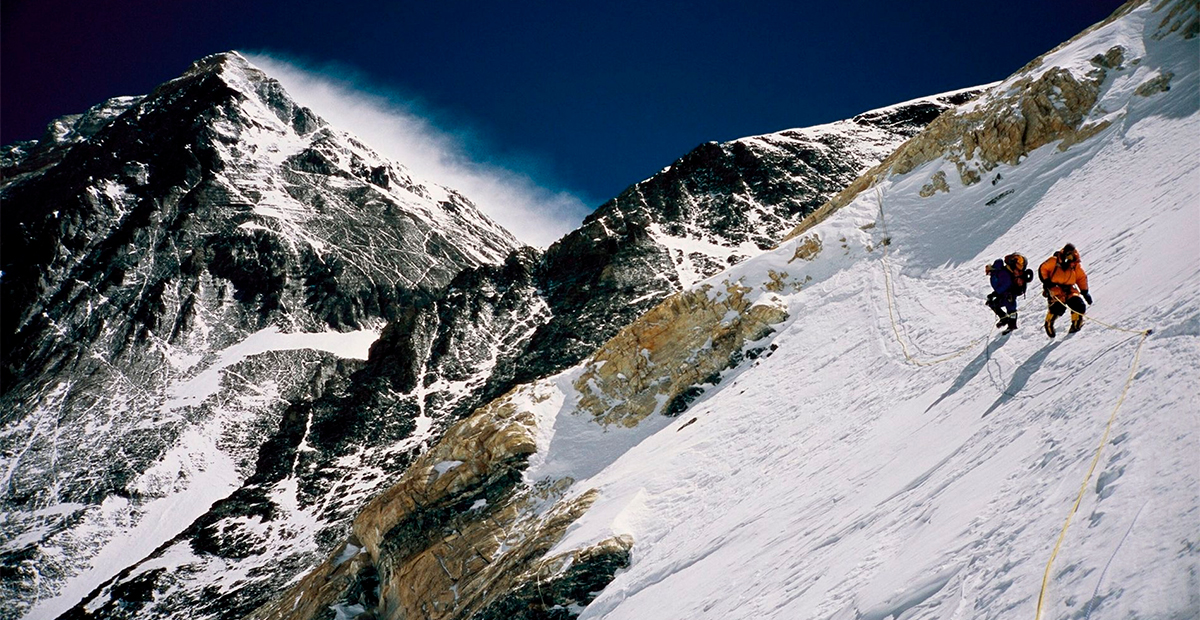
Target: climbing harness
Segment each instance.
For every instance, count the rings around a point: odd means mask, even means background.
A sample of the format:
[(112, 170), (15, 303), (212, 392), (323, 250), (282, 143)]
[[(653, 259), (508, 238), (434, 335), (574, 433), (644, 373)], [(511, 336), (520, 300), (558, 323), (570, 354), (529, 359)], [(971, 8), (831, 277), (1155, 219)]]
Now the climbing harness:
[[(1084, 312), (1082, 318), (1110, 330), (1140, 335), (1126, 382), (1111, 412), (1097, 448), (1075, 500), (1066, 518), (1045, 568), (1037, 604), (1035, 620), (1042, 620), (1052, 567), (1061, 548), (1070, 525), (1086, 493), (1112, 428), (1117, 413), (1124, 402), (1136, 376), (1144, 344), (1154, 329), (1134, 329), (1124, 328), (1104, 322)], [(894, 292), (888, 259), (889, 238), (884, 216), (882, 196), (876, 180), (874, 185), (878, 206), (880, 223), (884, 236), (882, 263), (884, 268), (886, 294), (893, 333), (901, 347), (906, 360), (918, 366), (930, 366), (957, 358), (991, 336), (990, 328), (987, 336), (975, 339), (963, 347), (946, 355), (930, 360), (919, 360), (910, 354), (897, 324), (893, 302)], [(1055, 296), (1051, 296), (1052, 300), (1067, 305)]]

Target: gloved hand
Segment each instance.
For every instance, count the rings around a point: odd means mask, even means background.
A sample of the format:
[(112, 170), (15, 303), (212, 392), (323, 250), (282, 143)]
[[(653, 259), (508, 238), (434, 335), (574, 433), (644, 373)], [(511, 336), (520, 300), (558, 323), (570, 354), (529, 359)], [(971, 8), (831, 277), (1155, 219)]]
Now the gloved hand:
[(1081, 295), (1088, 304), (1090, 305), (1094, 303), (1091, 297), (1088, 290), (1082, 290)]

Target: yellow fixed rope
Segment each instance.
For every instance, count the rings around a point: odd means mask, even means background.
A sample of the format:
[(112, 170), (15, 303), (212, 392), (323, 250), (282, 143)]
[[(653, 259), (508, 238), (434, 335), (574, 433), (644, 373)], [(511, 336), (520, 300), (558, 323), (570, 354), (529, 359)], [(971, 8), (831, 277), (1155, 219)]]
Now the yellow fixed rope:
[[(1091, 478), (1098, 463), (1104, 446), (1110, 433), (1117, 412), (1123, 403), (1135, 378), (1140, 359), (1140, 354), (1147, 337), (1153, 333), (1152, 329), (1139, 330), (1123, 328), (1103, 322), (1083, 313), (1084, 320), (1093, 322), (1107, 329), (1128, 333), (1135, 333), (1141, 335), (1125, 385), (1111, 413), (1100, 442), (1075, 501), (1064, 523), (1045, 569), (1035, 615), (1035, 620), (1041, 620), (1044, 611), (1045, 599), (1053, 563), (1060, 550), (1066, 534), (1090, 483)], [(1062, 303), (1057, 297), (1053, 300)]]
[(890, 277), (890, 265), (888, 261), (888, 248), (890, 241), (884, 216), (882, 197), (877, 184), (875, 188), (881, 226), (884, 234), (882, 263), (885, 277), (885, 287), (886, 297), (892, 330), (897, 341), (900, 345), (906, 361), (918, 366), (931, 366), (957, 358), (973, 348), (989, 336), (977, 338), (961, 348), (940, 357), (929, 360), (920, 360), (911, 355), (905, 341), (901, 336), (895, 314), (893, 299), (894, 295), (893, 284)]
[[(1128, 329), (1109, 324), (1084, 313), (1084, 319), (1111, 330), (1141, 335), (1125, 384), (1107, 422), (1099, 444), (1076, 498), (1060, 532), (1045, 568), (1036, 610), (1035, 620), (1041, 620), (1045, 609), (1046, 596), (1053, 564), (1061, 548), (1070, 525), (1084, 497), (1111, 431), (1117, 413), (1125, 400), (1135, 378), (1143, 346), (1148, 337), (1153, 333), (1153, 329)], [(884, 235), (882, 264), (884, 268), (886, 295), (893, 332), (903, 351), (906, 360), (920, 366), (929, 366), (957, 358), (986, 338), (978, 338), (962, 348), (945, 356), (931, 360), (918, 360), (910, 354), (896, 322), (893, 300), (894, 293), (890, 275), (890, 266), (887, 260), (889, 240), (883, 209), (881, 193), (876, 183), (875, 189), (879, 211), (879, 216)]]
[[(1109, 324), (1095, 318), (1089, 314), (1083, 312), (1082, 317), (1085, 322), (1092, 322), (1107, 329), (1127, 333), (1149, 335), (1153, 332), (1153, 329), (1133, 329), (1123, 328)], [(1056, 295), (1050, 295), (1050, 299), (1054, 302), (1066, 306), (1067, 304)], [(1076, 314), (1075, 310), (1071, 310), (1072, 314)]]
[(1075, 501), (1061, 530), (1045, 569), (1037, 605), (1035, 620), (1041, 620), (1043, 614), (1045, 599), (1053, 563), (1061, 547), (1068, 529), (1089, 486), (1090, 480), (1099, 461), (1104, 446), (1107, 442), (1117, 412), (1123, 403), (1134, 380), (1140, 359), (1140, 354), (1144, 343), (1153, 330), (1131, 330), (1105, 325), (1110, 329), (1127, 332), (1140, 333), (1141, 337), (1132, 362), (1130, 371), (1123, 389), (1111, 413), (1100, 442)]
[(1130, 329), (1114, 326), (1099, 320), (1087, 314), (1083, 315), (1085, 322), (1093, 322), (1107, 329), (1126, 333), (1141, 334), (1147, 336), (1153, 333), (1153, 329)]

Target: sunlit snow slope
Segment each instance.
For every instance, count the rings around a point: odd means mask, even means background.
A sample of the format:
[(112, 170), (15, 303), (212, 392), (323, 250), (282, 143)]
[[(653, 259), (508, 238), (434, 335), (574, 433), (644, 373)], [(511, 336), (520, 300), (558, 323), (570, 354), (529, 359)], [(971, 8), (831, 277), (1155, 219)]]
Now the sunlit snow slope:
[[(1200, 249), (1199, 14), (1195, 2), (1128, 3), (1110, 18), (1034, 62), (967, 105), (948, 111), (802, 223), (778, 248), (741, 263), (657, 304), (573, 368), (514, 388), (457, 423), (355, 517), (350, 534), (319, 565), (249, 617), (266, 620), (353, 617), (510, 620), (514, 618), (876, 620), (1037, 618), (1040, 597), (1045, 618), (1196, 618), (1200, 613), (1200, 460), (1196, 419), (1200, 358)], [(983, 266), (1016, 250), (1038, 262), (1069, 241), (1081, 250), (1095, 302), (1082, 332), (1049, 340), (1039, 326), (1045, 303), (1035, 290), (1022, 301), (1021, 330), (1001, 337), (982, 301), (989, 289)]]
[[(1049, 340), (1039, 326), (1046, 307), (1035, 286), (1022, 301), (1020, 330), (1000, 337), (982, 300), (988, 289), (982, 266), (1010, 252), (1021, 251), (1036, 265), (1067, 241), (1080, 248), (1096, 302), (1089, 314), (1124, 329), (1154, 329), (1058, 557), (1050, 571), (1044, 618), (1194, 618), (1200, 616), (1200, 470), (1197, 386), (1200, 381), (1200, 248), (1200, 127), (1194, 6), (1184, 3), (1155, 12), (1151, 2), (1048, 55), (1034, 75), (1056, 66), (1083, 74), (1090, 58), (1121, 45), (1125, 62), (1106, 77), (1088, 121), (1109, 120), (1111, 125), (1062, 152), (1056, 143), (1037, 148), (1017, 165), (1000, 164), (980, 182), (963, 187), (954, 165), (938, 158), (901, 175), (888, 175), (803, 236), (708, 281), (739, 281), (762, 296), (778, 295), (790, 314), (773, 338), (774, 354), (725, 373), (721, 381), (671, 424), (643, 422), (644, 440), (625, 452), (633, 430), (583, 430), (565, 406), (557, 413), (525, 479), (579, 474), (573, 495), (597, 488), (601, 497), (549, 555), (625, 533), (634, 539), (631, 562), (581, 614), (584, 619), (1034, 618), (1044, 570), (1130, 372), (1141, 336), (1088, 323), (1080, 333)], [(789, 260), (807, 235), (816, 235), (823, 248), (811, 261)], [(917, 360), (936, 360), (983, 338), (958, 357), (928, 366), (906, 361), (900, 339)], [(919, 196), (939, 170), (948, 178), (948, 191)], [(768, 293), (768, 270), (786, 272), (788, 287)], [(971, 106), (1000, 96), (1024, 75), (1018, 74)], [(1164, 18), (1178, 8), (1184, 28), (1171, 34)], [(895, 297), (890, 311), (884, 270), (889, 270)], [(1173, 73), (1165, 93), (1152, 84)], [(887, 262), (880, 247), (890, 235)]]

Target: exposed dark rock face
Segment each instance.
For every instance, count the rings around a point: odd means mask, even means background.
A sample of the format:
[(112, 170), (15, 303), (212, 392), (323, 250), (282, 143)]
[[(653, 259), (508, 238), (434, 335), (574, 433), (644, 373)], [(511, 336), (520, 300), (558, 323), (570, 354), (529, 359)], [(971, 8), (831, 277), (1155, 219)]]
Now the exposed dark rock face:
[[(270, 79), (212, 86), (214, 91), (252, 94), (271, 117), (232, 118), (228, 102), (204, 108), (190, 91), (170, 99), (200, 117), (178, 141), (181, 185), (165, 185), (133, 224), (112, 225), (99, 216), (79, 219), (90, 228), (59, 244), (60, 275), (41, 280), (22, 273), (21, 319), (11, 329), (33, 330), (48, 294), (83, 305), (97, 285), (56, 293), (76, 281), (106, 283), (105, 299), (128, 288), (130, 325), (114, 349), (161, 373), (131, 376), (131, 384), (173, 381), (169, 361), (140, 353), (187, 346), (219, 351), (282, 319), (308, 330), (370, 326), (377, 316), (390, 319), (366, 362), (340, 361), (323, 352), (278, 352), (252, 357), (230, 368), (254, 385), (277, 381), (271, 404), (259, 405), (252, 432), (236, 431), (241, 485), (152, 553), (91, 593), (67, 617), (153, 618), (188, 613), (191, 617), (239, 618), (268, 600), (284, 584), (321, 561), (344, 538), (349, 522), (367, 500), (390, 485), (450, 424), (517, 385), (571, 367), (668, 295), (769, 245), (802, 217), (947, 107), (975, 95), (975, 91), (901, 105), (823, 127), (702, 145), (669, 167), (602, 206), (581, 226), (545, 251), (514, 249), (512, 240), (453, 191), (423, 186), (290, 102)], [(12, 145), (3, 155), (16, 187), (59, 168), (48, 163), (67, 156), (38, 145)], [(75, 377), (89, 349), (73, 349), (74, 359), (51, 346), (29, 362), (5, 349), (5, 370), (21, 378), (48, 366)], [(113, 118), (142, 122), (137, 110), (190, 80), (204, 82), (208, 60)], [(133, 480), (189, 427), (181, 422), (173, 433), (154, 427), (161, 442), (121, 479)], [(277, 123), (296, 144), (283, 156), (263, 145), (261, 127)], [(90, 332), (82, 318), (69, 329), (106, 344), (113, 320), (100, 314)], [(438, 227), (393, 197), (404, 191), (430, 211), (442, 209)], [(102, 256), (88, 244), (111, 228), (127, 229)], [(148, 278), (144, 258), (127, 248), (162, 248), (154, 262), (164, 273)], [(214, 417), (210, 403), (183, 409), (192, 425)], [(262, 155), (278, 166), (263, 181), (261, 169), (235, 163)], [(109, 193), (97, 192), (108, 218), (125, 222)], [(599, 558), (591, 571), (617, 570), (621, 558)], [(564, 592), (592, 582), (591, 572), (563, 583)], [(299, 359), (303, 362), (286, 385), (276, 376)], [(91, 496), (95, 503), (116, 492), (107, 487)], [(163, 134), (181, 131), (162, 117)], [(94, 380), (99, 387), (115, 380), (106, 374)], [(506, 600), (518, 605), (523, 595), (515, 590)], [(137, 406), (162, 408), (161, 398)], [(113, 160), (142, 161), (123, 153)]]
[[(514, 252), (503, 264), (464, 271), (438, 296), (411, 294), (372, 347), (370, 359), (356, 372), (332, 372), (316, 397), (296, 400), (282, 415), (278, 428), (262, 445), (254, 472), (244, 484), (139, 566), (132, 567), (73, 610), (74, 617), (168, 617), (186, 608), (195, 617), (240, 618), (263, 603), (291, 578), (311, 568), (343, 538), (348, 523), (371, 496), (395, 482), (409, 464), (454, 421), (509, 385), (535, 325), (545, 322), (546, 305), (539, 296), (533, 268), (540, 255), (528, 248)], [(152, 589), (172, 592), (170, 599), (126, 600), (116, 593), (133, 579), (153, 580)], [(174, 557), (186, 557), (187, 570), (146, 576), (143, 567)]]
[(212, 482), (192, 482), (220, 473), (225, 486), (257, 470), (254, 455), (279, 427), (281, 416), (317, 396), (328, 374), (353, 370), (331, 354), (277, 341), (274, 332), (344, 332), (377, 327), (408, 308), (407, 302), (442, 288), (462, 269), (500, 261), (520, 244), (455, 191), (421, 183), (293, 102), (279, 85), (234, 53), (210, 56), (145, 97), (120, 97), (51, 124), (42, 140), (9, 145), (0, 155), (3, 313), (0, 317), (0, 447), (5, 474), (0, 500), (6, 519), (0, 530), (4, 569), (0, 592), (11, 615), (46, 596), (86, 565), (103, 544), (132, 531), (153, 503)]
[(542, 581), (528, 581), (516, 588), (505, 593), (500, 599), (470, 616), (470, 620), (569, 620), (578, 616), (578, 612), (612, 581), (617, 571), (630, 566), (630, 549), (618, 547), (586, 551), (567, 571)]

